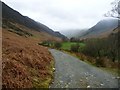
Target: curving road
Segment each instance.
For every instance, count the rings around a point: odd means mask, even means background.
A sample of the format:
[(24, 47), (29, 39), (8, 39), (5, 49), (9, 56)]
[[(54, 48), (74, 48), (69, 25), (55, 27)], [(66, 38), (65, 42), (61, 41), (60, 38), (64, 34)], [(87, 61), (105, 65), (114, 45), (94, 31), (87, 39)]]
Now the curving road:
[(72, 56), (64, 53), (60, 51), (52, 49), (48, 50), (50, 51), (55, 59), (55, 74), (54, 81), (51, 85), (50, 88), (117, 88), (118, 86), (118, 81), (115, 75), (114, 77), (112, 74), (95, 67), (88, 64), (82, 61), (81, 61), (75, 57)]

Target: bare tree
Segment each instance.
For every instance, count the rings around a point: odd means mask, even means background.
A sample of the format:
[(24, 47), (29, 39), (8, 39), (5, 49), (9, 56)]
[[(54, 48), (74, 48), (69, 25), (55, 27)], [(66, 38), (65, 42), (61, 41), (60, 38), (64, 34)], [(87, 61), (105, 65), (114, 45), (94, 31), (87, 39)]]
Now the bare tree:
[(107, 12), (108, 13), (104, 14), (104, 16), (109, 17), (110, 16), (111, 17), (115, 17), (120, 19), (120, 0), (116, 0), (111, 3), (112, 7), (112, 10)]

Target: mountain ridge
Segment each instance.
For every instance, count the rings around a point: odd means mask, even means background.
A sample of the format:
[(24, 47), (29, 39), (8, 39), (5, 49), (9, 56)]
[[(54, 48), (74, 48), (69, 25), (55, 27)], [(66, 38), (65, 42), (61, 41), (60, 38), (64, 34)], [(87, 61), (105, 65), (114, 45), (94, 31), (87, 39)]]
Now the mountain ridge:
[(3, 13), (2, 11), (3, 20), (5, 18), (6, 19), (13, 22), (16, 22), (25, 26), (31, 29), (33, 29), (40, 32), (45, 32), (56, 37), (62, 38), (63, 39), (67, 39), (67, 37), (65, 37), (65, 36), (61, 34), (57, 35), (59, 34), (55, 35), (57, 34), (51, 29), (43, 24), (39, 22), (39, 23), (32, 19), (26, 16), (24, 16), (17, 11), (13, 9), (7, 5), (3, 2), (2, 3), (2, 9)]
[(82, 35), (81, 34), (80, 38), (99, 38), (106, 37), (111, 33), (112, 33), (114, 29), (116, 29), (119, 25), (118, 26), (119, 22), (118, 24), (119, 20), (120, 19), (116, 19), (112, 18), (114, 19), (104, 19), (100, 21), (95, 25), (88, 30)]
[[(81, 35), (89, 29), (73, 29), (71, 30), (67, 30), (61, 31), (61, 33), (69, 38), (70, 38), (74, 37), (79, 38), (80, 34)], [(68, 34), (68, 32), (69, 32), (69, 33)]]

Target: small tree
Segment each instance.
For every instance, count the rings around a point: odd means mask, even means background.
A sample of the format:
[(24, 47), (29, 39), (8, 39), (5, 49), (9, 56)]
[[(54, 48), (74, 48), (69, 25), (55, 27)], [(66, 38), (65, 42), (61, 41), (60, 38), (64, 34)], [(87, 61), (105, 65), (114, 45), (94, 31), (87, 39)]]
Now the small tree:
[(80, 48), (79, 44), (75, 44), (71, 45), (71, 51), (75, 52), (79, 52), (79, 46)]
[(72, 37), (71, 39), (70, 37), (70, 42), (79, 42), (79, 39), (74, 37)]
[(108, 13), (104, 14), (104, 16), (109, 17), (110, 16), (111, 17), (115, 17), (120, 19), (120, 0), (115, 0), (111, 3), (112, 7), (112, 10), (107, 12)]
[(63, 45), (59, 42), (56, 42), (54, 45), (55, 48), (60, 49), (62, 46)]

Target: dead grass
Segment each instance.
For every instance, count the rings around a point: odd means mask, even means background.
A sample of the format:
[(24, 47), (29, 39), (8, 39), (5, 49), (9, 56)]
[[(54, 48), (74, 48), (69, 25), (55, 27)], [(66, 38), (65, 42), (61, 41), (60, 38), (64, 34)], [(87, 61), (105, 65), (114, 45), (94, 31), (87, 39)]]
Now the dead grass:
[(52, 66), (53, 59), (52, 55), (48, 52), (48, 49), (42, 46), (38, 45), (37, 44), (40, 39), (33, 37), (28, 38), (22, 37), (14, 33), (8, 31), (4, 29), (3, 30), (3, 34), (2, 55), (2, 61), (3, 59), (2, 65), (3, 71), (2, 80), (2, 84), (3, 88), (48, 88), (49, 84), (52, 80), (53, 76), (53, 70), (52, 72), (53, 64)]

